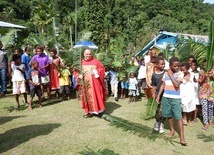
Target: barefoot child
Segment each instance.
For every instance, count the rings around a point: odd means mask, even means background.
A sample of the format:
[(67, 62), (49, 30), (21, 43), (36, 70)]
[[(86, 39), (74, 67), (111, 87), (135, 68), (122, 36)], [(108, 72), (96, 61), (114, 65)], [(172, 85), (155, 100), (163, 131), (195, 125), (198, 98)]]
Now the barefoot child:
[(41, 79), (38, 69), (39, 65), (38, 67), (38, 62), (36, 60), (32, 60), (30, 66), (31, 64), (31, 69), (28, 71), (27, 78), (30, 88), (30, 100), (28, 109), (31, 110), (32, 110), (32, 102), (35, 95), (35, 93), (38, 97), (40, 108), (42, 107), (41, 100), (42, 95), (41, 84)]
[(134, 74), (135, 73), (130, 73), (129, 84), (129, 102), (136, 102), (136, 91), (138, 87), (137, 85), (138, 83), (136, 78)]
[(57, 50), (55, 49), (51, 49), (50, 52), (51, 59), (50, 64), (50, 84), (51, 90), (54, 90), (55, 91), (55, 95), (58, 100), (59, 97), (59, 90), (60, 88), (59, 83), (58, 70), (60, 66), (60, 59), (57, 55)]
[(213, 101), (211, 100), (210, 99), (212, 95), (212, 80), (211, 76), (207, 73), (200, 72), (200, 76), (199, 81), (200, 85), (199, 98), (201, 99), (202, 109), (203, 123), (204, 125), (202, 129), (207, 130), (208, 130), (209, 126), (211, 126), (213, 125), (212, 121), (213, 115)]
[(28, 106), (26, 90), (25, 79), (24, 75), (25, 73), (25, 69), (26, 71), (25, 65), (21, 63), (21, 56), (18, 54), (14, 54), (12, 58), (14, 62), (15, 63), (11, 64), (12, 77), (13, 87), (13, 93), (15, 96), (16, 101), (16, 105), (15, 108), (19, 108), (20, 106), (19, 99), (19, 95), (20, 93), (24, 95), (25, 104)]
[(186, 125), (191, 125), (191, 121), (190, 114), (194, 111), (196, 107), (195, 100), (195, 94), (196, 94), (194, 86), (194, 73), (190, 71), (190, 64), (187, 62), (181, 64), (180, 69), (183, 73), (184, 75), (183, 80), (180, 86), (180, 93), (182, 106), (183, 116), (183, 124)]
[[(161, 84), (162, 84), (162, 79), (165, 72), (164, 70), (165, 66), (165, 62), (164, 58), (160, 57), (157, 57), (155, 62), (156, 64), (156, 71), (153, 73), (152, 78), (151, 86), (152, 86), (154, 91), (156, 92), (154, 93), (153, 93), (155, 97), (153, 98), (156, 98), (159, 92)], [(155, 131), (159, 131), (159, 133), (164, 133), (164, 119), (161, 115), (161, 104), (158, 104), (158, 106), (156, 112), (155, 119), (156, 117), (156, 124), (155, 122), (154, 129)], [(161, 100), (163, 94), (161, 94), (160, 99)]]
[(185, 141), (184, 134), (184, 130), (182, 120), (182, 115), (181, 100), (180, 96), (179, 87), (183, 78), (183, 74), (180, 72), (179, 71), (180, 60), (176, 57), (172, 57), (170, 60), (169, 65), (170, 65), (170, 69), (166, 71), (164, 75), (162, 80), (163, 80), (160, 90), (156, 99), (157, 102), (159, 102), (161, 94), (162, 94), (163, 90), (164, 92), (163, 96), (161, 100), (162, 108), (162, 116), (168, 118), (170, 129), (170, 133), (168, 134), (168, 138), (170, 138), (175, 135), (175, 130), (173, 124), (173, 117), (176, 121), (177, 119), (177, 123), (179, 130), (180, 144), (186, 146), (187, 146), (187, 142)]
[(194, 80), (195, 96), (195, 100), (196, 108), (194, 112), (194, 115), (193, 122), (197, 123), (195, 122), (197, 122), (198, 110), (202, 108), (201, 107), (199, 99), (199, 81), (198, 83), (199, 77), (198, 64), (196, 60), (193, 60), (191, 64), (191, 69), (194, 74)]

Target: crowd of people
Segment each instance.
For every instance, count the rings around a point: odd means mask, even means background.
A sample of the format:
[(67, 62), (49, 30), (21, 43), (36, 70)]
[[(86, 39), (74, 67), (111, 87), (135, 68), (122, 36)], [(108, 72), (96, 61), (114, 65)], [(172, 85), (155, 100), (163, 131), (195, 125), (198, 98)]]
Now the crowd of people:
[[(91, 117), (95, 114), (97, 115), (102, 114), (105, 109), (106, 96), (108, 93), (115, 98), (115, 102), (129, 97), (129, 103), (133, 102), (140, 101), (142, 97), (148, 98), (155, 98), (158, 104), (155, 117), (156, 121), (154, 125), (154, 130), (164, 133), (164, 122), (167, 118), (170, 126), (169, 138), (175, 135), (175, 131), (172, 120), (176, 120), (179, 128), (180, 144), (187, 145), (184, 135), (184, 130), (183, 125), (191, 125), (197, 121), (200, 115), (204, 125), (202, 129), (208, 130), (209, 126), (213, 126), (212, 120), (213, 116), (214, 100), (214, 69), (206, 70), (206, 60), (203, 61), (200, 68), (194, 56), (190, 56), (188, 62), (184, 62), (180, 64), (180, 60), (176, 57), (172, 57), (169, 61), (165, 60), (163, 53), (159, 53), (149, 50), (146, 56), (141, 58), (131, 57), (129, 65), (138, 67), (137, 72), (131, 72), (128, 76), (120, 77), (117, 68), (106, 69), (102, 63), (93, 57), (92, 50), (88, 49), (84, 49), (84, 57), (82, 61), (81, 72), (72, 71), (66, 66), (66, 62), (61, 59), (57, 54), (57, 50), (53, 48), (46, 54), (43, 46), (37, 45), (34, 50), (34, 54), (30, 58), (30, 48), (26, 47), (23, 54), (17, 49), (13, 54), (11, 60), (8, 61), (7, 52), (1, 48), (4, 47), (0, 41), (0, 72), (1, 96), (5, 96), (7, 89), (7, 70), (12, 84), (12, 91), (15, 96), (16, 104), (15, 108), (19, 108), (20, 104), (19, 99), (20, 94), (24, 94), (24, 101), (29, 110), (32, 110), (32, 103), (36, 94), (38, 97), (40, 107), (42, 107), (42, 101), (46, 98), (51, 100), (51, 92), (55, 91), (54, 97), (58, 99), (61, 95), (63, 100), (70, 99), (70, 95), (72, 79), (74, 79), (76, 90), (80, 92), (78, 96), (82, 103), (82, 107), (85, 111), (85, 118)], [(30, 96), (30, 101), (27, 97), (28, 92)], [(47, 96), (44, 95), (47, 91)]]

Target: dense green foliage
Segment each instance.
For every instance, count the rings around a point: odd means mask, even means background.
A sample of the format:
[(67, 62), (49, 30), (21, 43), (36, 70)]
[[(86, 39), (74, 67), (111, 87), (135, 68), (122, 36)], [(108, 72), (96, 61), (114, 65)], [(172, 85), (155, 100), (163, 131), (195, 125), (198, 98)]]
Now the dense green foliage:
[[(62, 49), (67, 50), (72, 46), (74, 41), (78, 41), (86, 30), (92, 32), (91, 40), (97, 44), (102, 52), (106, 50), (111, 52), (124, 51), (128, 51), (135, 52), (143, 47), (160, 29), (168, 31), (177, 32), (196, 34), (208, 34), (208, 24), (210, 20), (214, 15), (214, 5), (205, 3), (201, 0), (186, 0), (184, 1), (176, 0), (96, 0), (91, 1), (85, 0), (76, 0), (77, 16), (77, 31), (75, 34), (75, 0), (33, 0), (29, 1), (17, 0), (2, 0), (0, 3), (0, 17), (3, 21), (7, 21), (23, 25), (28, 27), (26, 31), (19, 32), (21, 42), (25, 37), (24, 44), (34, 44), (36, 43), (32, 41), (35, 36), (39, 36), (41, 42), (50, 46), (55, 45)], [(23, 44), (23, 43), (24, 42), (16, 44), (19, 45)]]

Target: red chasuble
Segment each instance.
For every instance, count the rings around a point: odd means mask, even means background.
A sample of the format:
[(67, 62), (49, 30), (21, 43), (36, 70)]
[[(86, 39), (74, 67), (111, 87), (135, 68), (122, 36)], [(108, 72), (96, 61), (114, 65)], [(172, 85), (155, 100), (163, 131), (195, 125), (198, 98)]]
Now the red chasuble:
[[(105, 98), (106, 92), (104, 79), (105, 69), (102, 63), (98, 60), (94, 58), (92, 58), (88, 60), (82, 60), (82, 64), (83, 78), (84, 83), (82, 88), (80, 99), (81, 97), (82, 106), (84, 110), (85, 108), (85, 113), (87, 114), (89, 113), (98, 114), (104, 111), (105, 109)], [(90, 74), (94, 71), (97, 72), (98, 75), (94, 75)], [(99, 78), (98, 76), (99, 74)]]

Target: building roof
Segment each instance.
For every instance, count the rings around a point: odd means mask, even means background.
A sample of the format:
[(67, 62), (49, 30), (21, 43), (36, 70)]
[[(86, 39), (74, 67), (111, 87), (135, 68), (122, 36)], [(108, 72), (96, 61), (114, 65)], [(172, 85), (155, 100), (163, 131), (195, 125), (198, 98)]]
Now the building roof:
[(165, 49), (167, 45), (172, 45), (172, 46), (176, 45), (177, 41), (176, 37), (181, 35), (184, 36), (185, 39), (189, 39), (189, 37), (193, 39), (197, 42), (201, 42), (208, 43), (208, 36), (198, 35), (187, 34), (177, 33), (170, 32), (164, 31), (162, 31), (147, 44), (143, 49), (138, 52), (137, 52), (135, 56), (144, 55), (148, 52), (148, 50), (154, 47), (158, 48), (159, 49)]
[(0, 27), (6, 27), (10, 28), (8, 27), (13, 28), (26, 28), (26, 27), (14, 24), (6, 22), (0, 21)]

